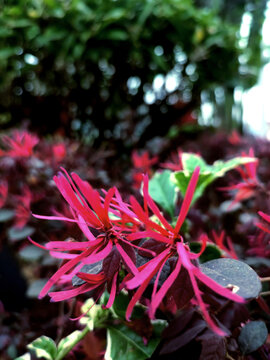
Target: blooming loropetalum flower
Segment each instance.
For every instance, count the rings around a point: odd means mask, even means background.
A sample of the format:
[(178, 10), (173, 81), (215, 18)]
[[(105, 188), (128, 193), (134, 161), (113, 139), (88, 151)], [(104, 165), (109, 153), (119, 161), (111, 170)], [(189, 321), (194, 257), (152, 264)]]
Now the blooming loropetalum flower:
[(31, 214), (30, 207), (31, 203), (33, 199), (33, 196), (30, 190), (27, 186), (24, 186), (23, 190), (22, 191), (22, 195), (18, 195), (14, 196), (14, 198), (17, 204), (15, 208), (15, 227), (19, 228), (23, 228), (26, 224), (28, 221)]
[(0, 207), (1, 209), (4, 205), (7, 199), (8, 191), (8, 185), (7, 181), (3, 180), (4, 181), (0, 181)]
[(228, 235), (227, 237), (224, 230), (223, 230), (219, 233), (217, 233), (214, 229), (212, 232), (214, 242), (219, 248), (219, 249), (223, 251), (225, 256), (228, 257), (235, 259), (238, 259), (238, 257), (233, 246), (233, 244), (231, 239)]
[(6, 151), (1, 150), (0, 155), (1, 156), (8, 156), (13, 158), (24, 157), (29, 157), (33, 155), (33, 149), (37, 144), (39, 142), (39, 138), (35, 135), (29, 133), (25, 131), (14, 131), (11, 137), (7, 136), (3, 136), (2, 139), (3, 144), (4, 144), (7, 149)]
[(58, 162), (60, 162), (65, 158), (67, 151), (66, 147), (64, 143), (57, 143), (52, 146), (53, 155), (55, 160)]
[[(82, 280), (81, 284), (61, 291), (49, 293), (52, 301), (61, 301), (91, 291), (95, 291), (91, 295), (98, 299), (107, 287), (110, 296), (106, 306), (110, 307), (113, 303), (118, 290), (124, 287), (128, 290), (136, 290), (127, 308), (126, 318), (129, 319), (135, 305), (140, 299), (152, 279), (156, 274), (149, 309), (149, 317), (154, 318), (157, 309), (165, 297), (167, 292), (183, 273), (188, 274), (194, 295), (193, 303), (198, 304), (205, 319), (213, 330), (220, 335), (224, 335), (223, 331), (216, 325), (209, 313), (198, 284), (198, 280), (221, 296), (240, 302), (244, 301), (241, 297), (222, 287), (202, 272), (196, 262), (206, 247), (207, 237), (202, 236), (202, 246), (199, 253), (193, 253), (181, 234), (181, 229), (189, 209), (199, 176), (199, 168), (196, 168), (189, 183), (175, 226), (171, 225), (165, 218), (149, 194), (148, 187), (149, 182), (147, 174), (143, 176), (143, 190), (144, 202), (142, 207), (136, 199), (131, 195), (130, 204), (124, 202), (118, 190), (114, 187), (101, 194), (75, 173), (69, 175), (64, 169), (54, 178), (55, 184), (70, 207), (72, 217), (62, 215), (52, 216), (33, 215), (38, 218), (74, 222), (79, 226), (86, 240), (82, 241), (49, 241), (44, 248), (50, 251), (50, 255), (64, 260), (63, 264), (49, 280), (40, 293), (40, 298), (44, 297), (53, 285), (62, 282), (71, 282), (75, 275)], [(173, 266), (171, 272), (159, 288), (159, 281), (165, 263), (172, 259)], [(134, 248), (141, 251), (151, 257), (143, 266), (136, 267), (136, 256)], [(148, 237), (157, 244), (156, 248), (150, 249), (144, 246), (147, 241), (141, 246), (136, 245), (138, 240), (146, 239)], [(84, 265), (101, 264), (101, 268), (93, 274), (86, 271)], [(119, 272), (123, 267), (127, 274), (119, 286)], [(157, 217), (158, 221), (153, 220), (152, 213)]]
[[(51, 297), (52, 301), (61, 301), (92, 290), (97, 290), (99, 297), (104, 290), (106, 283), (110, 296), (107, 306), (112, 306), (117, 289), (117, 280), (119, 271), (122, 264), (127, 271), (133, 275), (139, 273), (134, 263), (136, 262), (134, 248), (138, 247), (127, 238), (127, 234), (131, 232), (139, 222), (135, 219), (131, 219), (134, 215), (129, 209), (128, 205), (124, 203), (119, 193), (115, 187), (110, 189), (102, 197), (98, 192), (92, 188), (90, 184), (80, 178), (75, 172), (70, 175), (63, 169), (54, 179), (55, 184), (70, 207), (73, 217), (69, 218), (64, 216), (46, 216), (34, 215), (35, 217), (43, 219), (60, 220), (76, 222), (85, 236), (86, 241), (71, 241), (67, 242), (59, 241), (52, 241), (47, 243), (45, 248), (49, 250), (52, 256), (67, 260), (49, 280), (40, 293), (40, 298), (44, 297), (53, 285), (62, 280), (71, 280), (75, 275), (85, 282), (77, 287), (62, 291), (48, 293)], [(83, 266), (93, 264), (102, 261), (102, 270), (96, 274), (89, 274), (83, 271)], [(95, 235), (92, 234), (94, 229)], [(150, 250), (149, 253), (154, 254)]]
[[(242, 181), (237, 184), (225, 187), (219, 189), (221, 190), (228, 191), (236, 191), (236, 193), (230, 207), (237, 203), (250, 198), (255, 195), (255, 190), (261, 185), (257, 176), (257, 171), (258, 161), (257, 159), (249, 163), (244, 164), (243, 166), (236, 169), (239, 173), (242, 179)], [(242, 152), (242, 157), (254, 157), (254, 151), (251, 147), (248, 154)]]
[[(266, 221), (264, 222), (270, 223), (270, 215), (268, 215), (261, 211), (258, 212), (258, 213), (262, 218), (262, 219)], [(270, 233), (270, 229), (269, 226), (266, 226), (262, 223), (257, 223), (256, 225), (262, 230), (268, 233)]]
[(174, 153), (171, 155), (172, 161), (170, 162), (166, 162), (161, 164), (162, 167), (165, 168), (169, 169), (173, 171), (179, 171), (183, 170), (182, 157), (182, 152), (179, 148), (176, 155), (176, 153)]
[(152, 166), (157, 163), (158, 159), (157, 155), (156, 157), (150, 158), (148, 151), (144, 151), (141, 155), (136, 151), (132, 151), (132, 161), (134, 169), (133, 172), (133, 179), (135, 188), (139, 189), (141, 185), (142, 179), (144, 174), (150, 175), (151, 169)]
[[(243, 298), (233, 293), (228, 289), (221, 286), (204, 274), (194, 262), (202, 253), (206, 246), (207, 237), (203, 237), (203, 241), (201, 251), (197, 254), (191, 252), (189, 245), (185, 242), (183, 237), (180, 232), (188, 212), (196, 186), (199, 176), (200, 167), (197, 167), (192, 176), (185, 195), (176, 223), (174, 227), (167, 221), (149, 194), (148, 189), (148, 177), (144, 175), (143, 184), (144, 204), (143, 209), (133, 196), (130, 200), (132, 209), (138, 218), (145, 226), (145, 231), (136, 231), (127, 237), (131, 240), (150, 238), (163, 245), (158, 255), (154, 257), (145, 264), (139, 267), (137, 274), (128, 274), (123, 281), (123, 286), (130, 290), (137, 289), (134, 294), (128, 306), (126, 314), (128, 320), (136, 303), (142, 296), (145, 290), (155, 275), (156, 277), (153, 288), (149, 310), (150, 317), (153, 318), (158, 307), (166, 295), (167, 292), (174, 283), (178, 277), (182, 275), (181, 270), (184, 268), (187, 272), (191, 282), (195, 297), (205, 319), (210, 326), (217, 334), (221, 335), (225, 334), (215, 323), (212, 319), (203, 300), (201, 291), (197, 282), (198, 280), (216, 293), (229, 299), (239, 302), (244, 302)], [(165, 264), (172, 256), (177, 258), (174, 268), (158, 290), (160, 275)], [(149, 212), (149, 208), (158, 219), (159, 223), (152, 221)]]

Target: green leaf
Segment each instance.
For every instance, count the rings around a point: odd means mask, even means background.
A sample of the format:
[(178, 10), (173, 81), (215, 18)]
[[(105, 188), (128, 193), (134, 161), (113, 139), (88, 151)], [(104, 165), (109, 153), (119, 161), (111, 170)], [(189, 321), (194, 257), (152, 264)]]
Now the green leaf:
[(25, 353), (25, 354), (14, 359), (17, 360), (31, 360), (31, 355), (29, 353)]
[(104, 32), (103, 38), (116, 41), (124, 41), (128, 39), (129, 37), (129, 36), (127, 32), (119, 29), (115, 29)]
[(19, 48), (14, 47), (10, 47), (8, 48), (4, 48), (0, 49), (0, 60), (4, 60), (10, 58), (12, 56), (16, 55), (17, 49)]
[(128, 296), (122, 292), (115, 298), (115, 300), (111, 308), (111, 309), (116, 317), (117, 317), (124, 320), (125, 318), (126, 310), (130, 300)]
[(172, 171), (166, 170), (160, 173), (156, 173), (153, 177), (149, 182), (149, 193), (156, 203), (157, 203), (172, 216), (174, 215), (175, 204), (177, 197), (177, 188), (173, 182), (172, 183), (171, 177)]
[(106, 13), (106, 14), (103, 19), (103, 21), (108, 22), (113, 22), (118, 20), (124, 17), (126, 13), (126, 10), (123, 8), (116, 8), (115, 6), (115, 8)]
[(222, 177), (227, 172), (239, 166), (256, 160), (256, 158), (246, 157), (236, 157), (227, 161), (223, 161), (219, 160), (213, 163), (213, 165), (208, 165), (203, 159), (200, 155), (187, 153), (183, 153), (182, 158), (183, 170), (172, 174), (172, 180), (180, 190), (181, 194), (184, 196), (186, 192), (189, 182), (194, 171), (197, 166), (201, 167), (200, 168), (200, 173), (198, 181), (194, 195), (192, 200), (192, 204), (200, 197), (202, 196), (207, 186), (219, 177)]
[[(101, 305), (106, 305), (109, 297), (109, 294), (105, 293), (104, 292), (101, 301), (100, 299), (101, 304), (95, 304), (94, 300), (91, 298), (87, 300), (86, 301), (83, 305), (81, 309), (82, 314), (86, 314), (80, 319), (80, 323), (86, 325), (91, 332), (95, 328), (93, 327), (98, 327), (103, 326), (103, 325), (106, 321), (108, 317), (110, 309), (104, 309)], [(106, 300), (104, 299), (106, 296)]]
[(248, 323), (242, 328), (242, 329), (238, 338), (238, 342), (240, 349), (244, 355), (255, 351), (262, 346), (265, 342), (267, 338), (268, 334), (268, 330), (264, 322), (262, 321), (252, 321)]
[[(110, 310), (111, 310), (116, 317), (125, 320), (126, 310), (130, 301), (130, 299), (127, 293), (122, 292), (115, 298), (113, 305)], [(142, 318), (145, 313), (145, 307), (140, 304), (136, 304), (133, 310), (131, 317), (131, 319), (138, 319)]]
[(149, 341), (147, 345), (144, 344), (142, 338), (126, 326), (122, 324), (120, 325), (110, 326), (107, 331), (107, 347), (105, 355), (105, 360), (141, 360), (148, 359), (152, 355), (158, 344), (160, 340), (161, 333), (166, 326), (166, 322), (160, 321), (153, 324), (154, 328), (153, 335)]
[(257, 274), (250, 266), (243, 262), (234, 259), (224, 258), (212, 260), (201, 265), (200, 268), (203, 273), (211, 278), (219, 284), (224, 287), (232, 287), (234, 292), (246, 299), (252, 299), (258, 297), (262, 287), (261, 282)]
[(203, 172), (207, 170), (208, 166), (207, 164), (201, 156), (196, 154), (190, 153), (182, 153), (181, 159), (182, 161), (183, 168), (184, 170), (189, 172), (193, 172), (197, 166), (199, 166), (201, 170), (201, 172)]
[(256, 158), (248, 157), (236, 157), (234, 158), (229, 160), (225, 162), (219, 160), (213, 163), (212, 169), (213, 168), (214, 168), (214, 172), (216, 177), (220, 177), (224, 176), (225, 173), (241, 165), (245, 165), (244, 164), (256, 161)]
[(77, 330), (73, 332), (66, 337), (62, 339), (59, 343), (58, 348), (56, 360), (59, 360), (64, 358), (75, 345), (76, 344), (82, 339), (84, 335), (83, 335), (82, 331)]
[(57, 350), (55, 342), (50, 338), (46, 336), (41, 336), (28, 345), (27, 346), (28, 349), (34, 352), (35, 356), (38, 358), (44, 358), (50, 360), (54, 360), (56, 356), (57, 352)]
[[(202, 196), (204, 192), (206, 187), (214, 180), (212, 174), (205, 174), (201, 172), (200, 173), (196, 188), (193, 196), (192, 203), (193, 204), (198, 198)], [(182, 172), (177, 172), (172, 175), (172, 178), (174, 182), (179, 189), (183, 197), (185, 194), (192, 175), (192, 173), (183, 172), (181, 171)]]

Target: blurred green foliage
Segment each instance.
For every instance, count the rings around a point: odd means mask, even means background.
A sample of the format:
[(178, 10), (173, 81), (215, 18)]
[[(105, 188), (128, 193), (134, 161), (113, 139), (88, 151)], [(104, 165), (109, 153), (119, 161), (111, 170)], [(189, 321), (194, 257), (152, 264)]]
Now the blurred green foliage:
[[(126, 139), (127, 145), (137, 144), (140, 138), (159, 129), (163, 136), (174, 122), (188, 121), (191, 111), (199, 107), (203, 94), (212, 97), (216, 88), (222, 88), (225, 94), (232, 96), (235, 86), (249, 88), (256, 80), (261, 64), (260, 39), (266, 1), (231, 0), (226, 2), (217, 0), (20, 0), (0, 1), (0, 125), (5, 126), (13, 125), (24, 119), (30, 119), (32, 127), (44, 132), (60, 131), (68, 133), (77, 132), (90, 142), (100, 139)], [(240, 38), (239, 31), (243, 14), (247, 10), (253, 18), (249, 35), (245, 43)]]

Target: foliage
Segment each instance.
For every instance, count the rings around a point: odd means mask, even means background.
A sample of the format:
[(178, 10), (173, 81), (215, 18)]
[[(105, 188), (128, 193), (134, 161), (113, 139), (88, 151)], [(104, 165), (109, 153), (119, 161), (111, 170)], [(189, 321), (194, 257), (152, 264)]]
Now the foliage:
[[(59, 342), (58, 346), (56, 346), (55, 342), (50, 338), (46, 336), (42, 336), (33, 341), (32, 343), (27, 346), (31, 353), (32, 353), (38, 358), (44, 358), (48, 360), (59, 360), (64, 359), (71, 349), (84, 337), (88, 330), (86, 327), (83, 331), (77, 330), (70, 334)], [(15, 360), (20, 360), (28, 356), (26, 354), (21, 357), (19, 357)]]
[[(181, 118), (183, 123), (194, 120), (191, 112), (201, 104), (201, 96), (215, 98), (215, 89), (219, 89), (231, 98), (235, 87), (249, 88), (255, 81), (261, 64), (260, 47), (261, 26), (264, 18), (265, 0), (258, 6), (254, 0), (254, 8), (250, 2), (221, 2), (195, 1), (158, 0), (138, 1), (113, 0), (29, 1), (19, 0), (0, 3), (0, 25), (1, 29), (0, 48), (1, 122), (3, 126), (13, 125), (24, 119), (30, 119), (32, 128), (46, 133), (57, 129), (63, 133), (78, 132), (89, 143), (97, 142), (101, 139), (121, 139), (129, 146), (143, 141), (154, 134), (162, 135), (168, 131), (169, 127)], [(241, 40), (239, 33), (243, 13), (247, 10), (252, 17), (250, 37)], [(172, 75), (176, 80), (175, 88), (167, 84)], [(153, 86), (153, 82), (161, 83), (159, 90)], [(248, 42), (242, 47), (241, 42)]]
[(217, 179), (218, 177), (222, 177), (226, 172), (231, 170), (237, 167), (242, 164), (248, 163), (257, 160), (252, 158), (244, 157), (237, 157), (225, 162), (221, 161), (217, 161), (212, 165), (207, 165), (200, 155), (184, 153), (182, 155), (182, 162), (183, 170), (179, 171), (172, 174), (173, 180), (176, 184), (182, 194), (185, 194), (189, 181), (194, 170), (198, 165), (201, 169), (197, 187), (193, 199), (194, 203), (204, 192), (207, 186)]
[(238, 342), (241, 350), (243, 354), (246, 354), (254, 352), (264, 344), (268, 335), (268, 331), (266, 326), (264, 322), (260, 321), (252, 321), (248, 323), (241, 329), (241, 332), (238, 338)]
[[(59, 158), (63, 154), (61, 164), (76, 171), (69, 174), (63, 169), (54, 176), (54, 187), (50, 177), (61, 163), (54, 164), (52, 149), (55, 140), (42, 140), (24, 156), (28, 144), (13, 142), (12, 135), (1, 151), (0, 162), (3, 166), (0, 201), (4, 210), (1, 233), (2, 249), (7, 245), (15, 250), (24, 268), (28, 266), (47, 280), (40, 293), (40, 299), (54, 286), (49, 295), (55, 302), (67, 299), (61, 315), (50, 316), (54, 327), (52, 331), (46, 320), (38, 323), (39, 332), (26, 332), (29, 345), (17, 351), (9, 345), (5, 320), (0, 342), (11, 358), (28, 359), (31, 355), (58, 360), (75, 356), (99, 358), (102, 351), (106, 359), (124, 358), (137, 359), (189, 358), (196, 359), (223, 359), (227, 356), (236, 359), (266, 359), (269, 353), (269, 345), (266, 340), (269, 308), (261, 296), (268, 296), (269, 270), (267, 266), (270, 255), (268, 249), (270, 211), (268, 207), (269, 149), (263, 141), (254, 146), (257, 162), (243, 154), (243, 148), (251, 145), (251, 139), (246, 145), (241, 138), (232, 150), (230, 139), (219, 137), (206, 141), (209, 147), (203, 146), (203, 138), (193, 145), (183, 145), (183, 151), (179, 151), (181, 171), (161, 170), (154, 172), (149, 164), (148, 175), (142, 175), (141, 191), (138, 190), (133, 168), (126, 173), (122, 172), (122, 186), (111, 178), (105, 189), (95, 190), (103, 182), (98, 176), (98, 165), (89, 175), (89, 167), (82, 159), (89, 158), (89, 150), (84, 152), (82, 148), (76, 148), (76, 156), (69, 154), (72, 142), (66, 148), (65, 154), (55, 146)], [(17, 201), (24, 201), (25, 210), (30, 211), (28, 201), (35, 206), (32, 218), (23, 211), (24, 227), (33, 227), (32, 246), (23, 238), (13, 239), (6, 236), (12, 228), (17, 228)], [(224, 199), (231, 199), (234, 193), (219, 191), (228, 185), (233, 189), (241, 182), (249, 183), (250, 177), (258, 179), (250, 197), (237, 198), (238, 210), (223, 210)], [(208, 171), (214, 178), (193, 202), (197, 186), (200, 182), (200, 174)], [(175, 176), (182, 171), (190, 174), (188, 184), (183, 192), (176, 189)], [(213, 151), (216, 142), (224, 144), (225, 160), (211, 157), (220, 155)], [(42, 302), (46, 317), (53, 304)], [(197, 144), (204, 150), (202, 156), (195, 155)], [(3, 308), (3, 318), (10, 319), (5, 307), (9, 305), (6, 301)], [(250, 260), (246, 255), (252, 256), (254, 270), (247, 264)], [(42, 188), (44, 197), (33, 200)], [(37, 175), (34, 183), (28, 180), (33, 173)], [(70, 322), (69, 317), (76, 317), (80, 322)], [(60, 331), (64, 322), (69, 330)], [(63, 203), (56, 191), (60, 191), (64, 198)], [(78, 301), (76, 306), (72, 306), (74, 296)], [(20, 290), (16, 287), (17, 299)], [(32, 186), (28, 192), (26, 184)], [(83, 307), (81, 303), (88, 298)], [(11, 211), (5, 216), (6, 209)], [(49, 259), (57, 260), (49, 263)]]

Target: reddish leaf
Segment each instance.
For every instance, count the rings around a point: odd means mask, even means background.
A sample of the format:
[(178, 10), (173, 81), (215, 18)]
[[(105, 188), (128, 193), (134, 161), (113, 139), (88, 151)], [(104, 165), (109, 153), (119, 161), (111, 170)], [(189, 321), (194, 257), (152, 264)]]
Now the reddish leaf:
[(130, 258), (135, 265), (136, 263), (136, 255), (133, 247), (124, 242), (121, 242), (121, 246)]
[(121, 257), (118, 251), (114, 245), (110, 253), (103, 261), (103, 266), (102, 268), (105, 274), (108, 279), (112, 279), (114, 275), (118, 270), (119, 269), (120, 261)]
[(172, 353), (176, 351), (192, 341), (198, 335), (207, 327), (206, 322), (203, 320), (199, 320), (195, 321), (192, 325), (189, 324), (186, 331), (178, 336), (175, 337), (165, 342), (160, 352), (161, 356), (163, 354), (167, 354)]
[(169, 290), (167, 294), (167, 296), (168, 300), (171, 296), (172, 297), (178, 309), (180, 309), (184, 307), (189, 301), (193, 296), (194, 294), (193, 288), (187, 271), (185, 268), (182, 268), (178, 277)]
[(101, 360), (102, 356), (103, 355), (101, 355), (104, 350), (104, 341), (103, 341), (96, 336), (94, 332), (90, 332), (84, 337), (83, 342), (83, 348), (85, 352), (87, 355), (87, 359), (90, 360)]
[[(153, 251), (157, 254), (161, 253), (164, 249), (165, 248), (165, 244), (159, 242), (153, 239), (146, 239), (140, 246), (142, 249), (145, 248), (149, 250)], [(139, 250), (138, 254), (144, 257), (149, 257), (149, 255), (148, 253), (143, 251), (144, 250)]]
[(173, 320), (170, 324), (164, 331), (162, 335), (162, 338), (167, 339), (175, 337), (177, 335), (182, 332), (191, 321), (195, 313), (195, 309), (191, 308), (182, 312), (178, 317)]
[(202, 345), (202, 349), (201, 353), (200, 358), (199, 360), (218, 360), (225, 359), (226, 353), (226, 343), (224, 338), (219, 336), (212, 331), (207, 329), (204, 333), (199, 336), (196, 340), (201, 341)]

